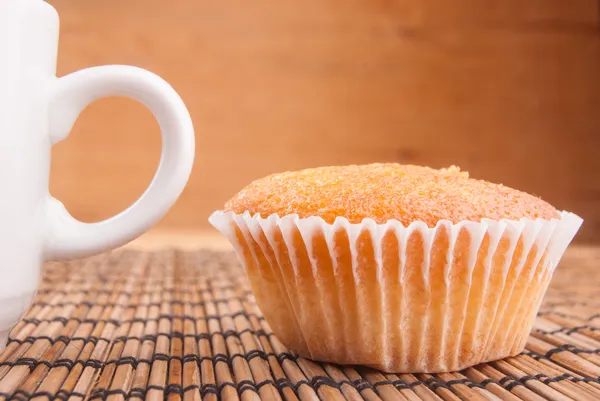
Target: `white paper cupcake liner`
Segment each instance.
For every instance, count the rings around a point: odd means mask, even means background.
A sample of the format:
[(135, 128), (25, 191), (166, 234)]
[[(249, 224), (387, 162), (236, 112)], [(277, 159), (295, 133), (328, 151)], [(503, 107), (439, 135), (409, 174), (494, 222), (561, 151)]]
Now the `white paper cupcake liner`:
[(210, 218), (210, 223), (229, 239), (245, 267), (258, 304), (277, 337), (292, 351), (315, 360), (346, 364), (362, 364), (393, 372), (436, 372), (457, 370), (483, 362), (517, 354), (522, 351), (554, 269), (582, 223), (582, 219), (570, 212), (562, 212), (560, 218), (549, 220), (540, 219), (466, 221), (455, 224), (443, 220), (431, 229), (423, 222), (415, 222), (406, 227), (394, 220), (379, 224), (369, 218), (356, 225), (341, 217), (330, 225), (319, 217), (300, 218), (296, 215), (263, 217), (247, 213), (215, 212)]

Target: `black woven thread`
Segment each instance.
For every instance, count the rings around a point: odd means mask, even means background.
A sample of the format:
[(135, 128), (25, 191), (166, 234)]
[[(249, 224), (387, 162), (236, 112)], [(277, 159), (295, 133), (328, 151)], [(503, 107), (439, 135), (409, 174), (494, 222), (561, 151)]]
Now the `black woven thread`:
[[(567, 380), (577, 383), (579, 382), (600, 384), (600, 378), (577, 377), (565, 372), (564, 374), (554, 377), (549, 377), (544, 374), (539, 374), (532, 376), (528, 375), (518, 378), (509, 376), (505, 376), (498, 381), (487, 377), (478, 384), (484, 387), (492, 383), (503, 387), (505, 383), (511, 383), (505, 388), (510, 391), (515, 386), (531, 380), (537, 380), (542, 382), (547, 385), (551, 383)], [(515, 383), (512, 381), (517, 381), (520, 383)]]
[[(105, 289), (83, 289), (85, 290), (73, 289), (68, 291), (50, 288), (48, 289), (41, 288), (37, 292), (38, 296), (49, 294), (53, 296), (59, 295), (66, 296), (76, 294), (90, 294), (99, 295), (122, 296), (128, 297), (148, 295), (152, 293), (146, 290), (138, 291), (129, 291)], [(230, 284), (224, 286), (193, 290), (178, 289), (161, 287), (160, 291), (162, 293), (174, 295), (201, 295), (205, 293), (212, 294), (216, 291), (225, 291), (230, 290), (235, 291), (239, 291), (239, 287)], [(252, 291), (248, 290), (241, 291), (245, 295), (250, 295)]]
[(295, 383), (291, 383), (288, 378), (282, 378), (275, 380), (268, 379), (258, 383), (248, 380), (243, 380), (236, 384), (228, 382), (217, 386), (213, 384), (183, 386), (175, 384), (164, 386), (151, 385), (146, 388), (134, 388), (127, 392), (120, 389), (111, 390), (103, 389), (96, 389), (89, 399), (103, 399), (111, 395), (120, 395), (126, 398), (130, 397), (145, 398), (149, 391), (154, 390), (163, 392), (165, 397), (171, 394), (176, 394), (182, 396), (188, 391), (199, 390), (202, 395), (210, 393), (218, 395), (227, 387), (234, 388), (240, 396), (246, 391), (251, 391), (257, 394), (262, 387), (268, 385), (275, 387), (281, 394), (285, 388), (290, 388), (297, 394), (300, 387), (306, 384), (316, 392), (323, 386), (329, 387), (341, 390), (344, 385), (348, 385), (360, 392), (369, 389), (375, 392), (377, 387), (391, 385), (400, 390), (412, 388), (419, 385), (426, 385), (433, 391), (442, 388), (450, 390), (452, 386), (465, 385), (471, 388), (483, 388), (483, 385), (475, 383), (466, 378), (444, 382), (434, 376), (424, 381), (417, 381), (409, 383), (401, 380), (393, 381), (382, 381), (371, 384), (363, 379), (352, 381), (346, 380), (336, 381), (328, 376), (315, 376), (308, 380), (301, 380)]
[[(577, 307), (592, 308), (596, 308), (600, 307), (600, 304), (596, 302), (585, 302), (574, 300), (563, 300), (565, 301), (553, 302), (546, 302), (544, 305), (545, 308), (550, 308), (550, 309), (558, 307)], [(588, 320), (594, 319), (596, 317), (600, 317), (600, 314), (596, 314), (591, 316)]]
[(149, 385), (146, 389), (138, 388), (132, 388), (129, 392), (119, 389), (110, 390), (104, 389), (96, 389), (90, 397), (89, 400), (98, 399), (104, 399), (112, 395), (120, 395), (126, 398), (132, 397), (145, 398), (148, 393), (153, 390), (163, 392), (165, 399), (168, 395), (175, 394), (182, 396), (185, 393), (194, 390), (198, 390), (202, 395), (210, 394), (214, 394), (218, 396), (226, 387), (231, 387), (235, 389), (239, 395), (247, 391), (251, 391), (257, 394), (259, 389), (263, 386), (269, 384), (276, 386), (272, 380), (266, 380), (257, 384), (248, 380), (244, 380), (236, 384), (228, 382), (224, 383), (217, 387), (215, 384), (206, 384), (201, 386), (197, 385), (191, 385), (184, 388), (180, 385), (176, 384), (170, 384), (165, 387), (156, 385)]
[(510, 376), (506, 376), (496, 382), (501, 386), (504, 387), (507, 391), (511, 391), (514, 387), (518, 386), (522, 386), (523, 384), (515, 378)]
[(55, 398), (57, 398), (65, 401), (68, 400), (69, 396), (72, 393), (66, 390), (62, 389), (56, 393)]
[(146, 364), (151, 365), (156, 361), (177, 361), (184, 363), (195, 362), (200, 367), (201, 363), (208, 360), (214, 364), (221, 362), (225, 363), (232, 368), (232, 363), (234, 359), (241, 358), (247, 361), (258, 358), (268, 361), (268, 358), (276, 358), (281, 361), (287, 359), (295, 361), (297, 357), (291, 354), (287, 353), (278, 354), (274, 353), (266, 353), (261, 350), (253, 350), (245, 354), (233, 354), (229, 356), (221, 353), (210, 356), (200, 356), (196, 354), (187, 354), (183, 356), (176, 356), (159, 353), (154, 354), (151, 359), (138, 359), (126, 356), (104, 362), (96, 359), (84, 360), (78, 359), (74, 361), (69, 359), (59, 359), (54, 362), (50, 362), (31, 358), (20, 358), (15, 361), (3, 361), (0, 365), (9, 367), (20, 366), (28, 366), (32, 372), (38, 365), (43, 365), (49, 368), (63, 367), (71, 370), (75, 365), (80, 364), (86, 367), (91, 367), (95, 369), (100, 369), (106, 366), (114, 364), (117, 366), (129, 365), (136, 369), (139, 364)]
[[(581, 318), (575, 315), (561, 312), (550, 311), (546, 310), (541, 310), (538, 314), (539, 317), (550, 316), (556, 316), (571, 319), (579, 320)], [(547, 308), (546, 304), (542, 307)]]
[(524, 386), (524, 384), (517, 380), (510, 380), (504, 387), (505, 389), (510, 392), (514, 388), (518, 386)]
[(496, 380), (489, 378), (487, 378), (483, 380), (478, 384), (483, 388), (490, 384), (494, 384), (500, 386), (500, 385)]
[(467, 378), (463, 378), (465, 379), (458, 379), (452, 380), (445, 382), (446, 385), (450, 387), (461, 384), (465, 385), (470, 388), (483, 388), (483, 386), (479, 384), (474, 382)]
[(353, 384), (358, 381), (358, 382), (363, 381), (368, 384), (371, 388), (376, 389), (382, 386), (390, 385), (394, 386), (397, 390), (401, 390), (410, 389), (416, 386), (425, 385), (425, 383), (419, 380), (415, 381), (409, 383), (405, 381), (400, 379), (392, 381), (386, 380), (380, 381), (373, 384), (372, 385), (363, 379), (360, 379), (355, 381), (351, 382)]
[[(30, 324), (39, 325), (42, 321), (50, 323), (59, 322), (61, 322), (64, 327), (68, 323), (68, 319), (63, 317), (54, 317), (56, 318), (49, 319), (45, 319), (41, 320), (33, 318), (34, 319), (29, 319), (25, 318), (21, 320), (25, 323)], [(76, 319), (75, 317), (74, 320)]]
[(436, 377), (431, 377), (422, 382), (434, 392), (439, 388), (447, 389), (450, 390), (450, 388), (447, 384)]
[(31, 398), (28, 392), (24, 391), (25, 390), (18, 389), (12, 394), (11, 399), (27, 400)]
[(533, 352), (529, 351), (525, 351), (520, 354), (523, 355), (528, 356), (538, 361), (543, 360), (549, 360), (549, 358), (545, 357), (546, 356)]
[(0, 364), (0, 366), (6, 366), (10, 367), (21, 366), (28, 366), (31, 372), (38, 366), (43, 365), (51, 369), (57, 367), (65, 367), (71, 370), (75, 365), (80, 364), (84, 367), (91, 367), (95, 369), (99, 369), (104, 366), (104, 362), (96, 359), (84, 360), (78, 359), (74, 361), (67, 359), (60, 359), (54, 362), (39, 360), (32, 358), (20, 358), (15, 361), (5, 361)]
[[(561, 381), (568, 380), (577, 383), (579, 382), (600, 384), (600, 378), (590, 378), (576, 377), (571, 374), (567, 373), (554, 377), (550, 377), (542, 373), (534, 375), (528, 375), (517, 378), (507, 376), (497, 382), (491, 379), (486, 379), (480, 383), (482, 384), (486, 381), (486, 385), (492, 382), (505, 387), (505, 389), (509, 391), (517, 385), (523, 385), (527, 382), (532, 380), (539, 381), (547, 385)], [(503, 384), (508, 382), (506, 386)]]
[(11, 394), (10, 393), (0, 392), (0, 397), (10, 398), (8, 399), (28, 400), (35, 397), (46, 397), (51, 400), (57, 398), (62, 400), (66, 400), (70, 397), (74, 397), (85, 398), (84, 394), (76, 392), (69, 392), (65, 390), (60, 390), (55, 394), (48, 392), (36, 392), (32, 394), (22, 389), (18, 389)]
[(15, 342), (19, 344), (28, 343), (32, 344), (37, 341), (40, 340), (47, 341), (51, 343), (53, 345), (58, 342), (62, 342), (66, 344), (69, 342), (69, 338), (64, 336), (59, 336), (55, 338), (54, 338), (47, 336), (30, 336), (25, 339), (26, 340), (22, 340), (11, 338), (9, 338), (8, 342)]
[[(159, 302), (139, 304), (135, 303), (129, 303), (124, 305), (118, 302), (92, 303), (88, 301), (76, 302), (59, 302), (55, 303), (40, 301), (33, 301), (32, 306), (45, 308), (46, 307), (60, 308), (67, 307), (76, 307), (82, 305), (90, 307), (99, 307), (104, 308), (123, 307), (129, 309), (136, 309), (141, 307), (146, 308), (154, 307), (159, 308), (165, 305), (176, 305), (181, 306), (188, 305), (194, 307), (199, 306), (214, 305), (222, 303), (226, 304), (232, 301), (237, 301), (241, 303), (248, 302), (247, 298), (232, 297), (228, 298), (215, 298), (208, 301), (186, 302), (179, 300), (167, 300)], [(248, 297), (252, 294), (248, 293)]]
[[(133, 388), (126, 392), (120, 389), (106, 390), (108, 389), (95, 389), (88, 399), (104, 399), (111, 395), (121, 395), (126, 398), (132, 397), (145, 398), (148, 392), (154, 390), (164, 392), (166, 397), (170, 394), (177, 394), (182, 395), (188, 391), (199, 390), (201, 394), (211, 394), (219, 395), (225, 387), (233, 387), (240, 395), (246, 391), (251, 391), (257, 394), (260, 389), (267, 384), (276, 387), (281, 393), (285, 388), (290, 388), (297, 394), (299, 388), (303, 385), (308, 385), (317, 392), (321, 386), (326, 386), (338, 389), (341, 389), (343, 385), (349, 385), (360, 391), (366, 388), (373, 389), (375, 388), (363, 379), (354, 382), (346, 381), (336, 382), (328, 376), (316, 376), (308, 380), (301, 380), (295, 383), (291, 383), (287, 378), (278, 379), (277, 381), (267, 380), (257, 383), (247, 380), (242, 381), (236, 384), (230, 383), (224, 383), (217, 387), (215, 384), (195, 385), (191, 385), (184, 388), (180, 385), (175, 384), (171, 384), (165, 387), (163, 386), (151, 385), (146, 388)], [(56, 395), (49, 393), (35, 393), (32, 395), (24, 391), (20, 391), (26, 399), (35, 396), (47, 396), (51, 398), (57, 397), (63, 399), (73, 396), (85, 398), (85, 394), (70, 392), (61, 389)], [(375, 382), (374, 386), (393, 384), (394, 382), (385, 381), (376, 383)], [(414, 382), (410, 384), (405, 384), (409, 388), (416, 385), (424, 384), (421, 382)], [(0, 396), (11, 396), (7, 393), (0, 393)], [(460, 384), (464, 384), (465, 380), (459, 380)]]
[[(545, 310), (552, 306), (548, 304), (544, 304), (544, 309), (538, 313), (538, 316), (556, 316), (575, 320), (579, 320), (583, 319), (579, 316), (572, 314), (562, 312), (558, 312), (550, 310)], [(600, 314), (595, 314), (590, 316), (584, 320), (591, 321), (600, 318)], [(569, 307), (573, 306), (573, 302), (567, 302), (562, 306), (569, 306)], [(598, 308), (598, 305), (593, 306)]]
[(547, 385), (551, 383), (558, 382), (564, 380), (568, 380), (566, 379), (572, 378), (572, 375), (565, 373), (565, 374), (552, 378), (546, 376), (546, 378), (542, 380), (543, 383)]
[(31, 398), (42, 397), (49, 398), (47, 399), (52, 400), (56, 398), (62, 398), (60, 397), (55, 397), (55, 395), (49, 392), (45, 391), (38, 391), (40, 392), (36, 392), (31, 395)]
[(564, 344), (556, 348), (550, 350), (544, 354), (545, 357), (550, 359), (554, 354), (566, 351), (576, 354), (582, 353), (587, 354), (596, 354), (600, 353), (600, 349), (596, 349), (588, 350), (579, 348), (574, 346), (570, 344)]
[(274, 333), (267, 333), (262, 330), (245, 329), (241, 331), (230, 330), (223, 332), (216, 331), (211, 333), (191, 334), (185, 334), (176, 331), (168, 333), (162, 332), (155, 335), (146, 335), (142, 337), (126, 336), (118, 337), (113, 340), (107, 338), (97, 337), (90, 337), (86, 338), (80, 337), (74, 337), (70, 338), (65, 336), (59, 336), (55, 338), (47, 336), (28, 336), (25, 340), (21, 340), (14, 338), (9, 338), (8, 342), (15, 342), (19, 344), (28, 343), (32, 344), (39, 340), (44, 340), (54, 344), (59, 341), (67, 344), (72, 341), (79, 341), (90, 342), (95, 344), (99, 341), (104, 341), (110, 343), (111, 341), (115, 343), (124, 342), (131, 340), (136, 340), (141, 342), (148, 341), (156, 342), (158, 337), (163, 336), (171, 340), (175, 338), (183, 340), (185, 338), (193, 338), (197, 340), (206, 339), (212, 341), (215, 336), (221, 336), (226, 338), (233, 336), (240, 338), (243, 334), (250, 333), (256, 336), (263, 336), (270, 337)]
[(579, 332), (581, 330), (597, 331), (598, 329), (599, 328), (593, 326), (587, 325), (578, 325), (580, 326), (570, 327), (572, 328), (567, 327), (563, 327), (559, 329), (551, 330), (535, 330), (541, 334), (550, 335), (562, 333), (563, 333), (567, 335), (571, 335), (571, 334)]
[(39, 340), (44, 340), (50, 342), (52, 345), (58, 342), (62, 342), (66, 344), (70, 342), (77, 341), (82, 341), (86, 343), (93, 343), (94, 345), (99, 341), (104, 341), (110, 344), (111, 340), (107, 338), (97, 337), (93, 337), (93, 336), (85, 338), (83, 337), (74, 337), (70, 338), (65, 336), (61, 336), (53, 338), (46, 336), (28, 336), (25, 340), (21, 340), (14, 338), (9, 338), (8, 343), (14, 342), (18, 344), (22, 344), (27, 343), (32, 344)]
[(340, 382), (340, 388), (344, 386), (342, 385), (347, 385), (351, 386), (357, 390), (357, 391), (361, 392), (368, 389), (374, 392), (376, 392), (375, 388), (367, 381), (362, 378), (360, 379), (355, 380), (346, 383), (346, 381), (342, 382), (344, 383)]
[(34, 318), (30, 319), (23, 319), (22, 321), (29, 324), (30, 323), (36, 325), (43, 323), (51, 323), (60, 322), (65, 327), (70, 321), (75, 322), (79, 324), (98, 324), (96, 323), (112, 324), (117, 326), (121, 323), (114, 319), (80, 319), (76, 317), (71, 317), (67, 318), (63, 317), (56, 317), (49, 319), (38, 319)]
[(280, 393), (283, 394), (285, 389), (288, 388), (298, 397), (298, 393), (296, 388), (290, 381), (287, 377), (283, 377), (276, 380), (275, 381), (275, 385)]
[(238, 331), (230, 330), (223, 332), (216, 331), (211, 333), (191, 334), (186, 334), (175, 331), (169, 333), (163, 332), (152, 335), (146, 335), (140, 338), (132, 336), (123, 336), (115, 338), (114, 342), (116, 343), (134, 340), (142, 342), (147, 341), (156, 342), (158, 337), (164, 336), (170, 340), (176, 338), (182, 340), (186, 338), (193, 338), (198, 341), (204, 339), (212, 341), (215, 336), (223, 336), (225, 339), (232, 336), (238, 337), (238, 338), (247, 333), (251, 333), (256, 336), (265, 336), (269, 337), (273, 333), (266, 333), (262, 330), (255, 331), (250, 329), (244, 329), (246, 330)]

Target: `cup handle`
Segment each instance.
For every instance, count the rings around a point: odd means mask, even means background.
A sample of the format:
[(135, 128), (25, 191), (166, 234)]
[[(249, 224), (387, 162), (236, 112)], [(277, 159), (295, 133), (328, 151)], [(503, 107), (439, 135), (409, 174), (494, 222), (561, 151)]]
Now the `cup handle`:
[(123, 96), (135, 99), (150, 109), (160, 126), (162, 138), (162, 153), (157, 171), (150, 185), (139, 199), (127, 209), (109, 219), (96, 223), (83, 223), (73, 218), (67, 211), (62, 203), (48, 195), (44, 256), (46, 260), (71, 259), (93, 255), (125, 244), (143, 233), (163, 217), (182, 192), (190, 175), (194, 159), (195, 145), (194, 131), (190, 115), (180, 97), (168, 83), (154, 74), (136, 67), (115, 65), (88, 68), (57, 79), (52, 89), (49, 112), (50, 140), (53, 145), (66, 137), (82, 110), (97, 99), (108, 96)]

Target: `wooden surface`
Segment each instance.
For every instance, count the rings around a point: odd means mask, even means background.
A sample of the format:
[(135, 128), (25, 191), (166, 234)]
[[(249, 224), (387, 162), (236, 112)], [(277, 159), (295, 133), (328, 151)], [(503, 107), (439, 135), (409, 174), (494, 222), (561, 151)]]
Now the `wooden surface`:
[[(250, 180), (278, 171), (321, 165), (394, 161), (441, 167), (456, 163), (479, 178), (502, 183), (541, 196), (559, 208), (574, 211), (586, 219), (578, 240), (600, 240), (600, 78), (600, 26), (597, 0), (417, 1), (308, 0), (304, 1), (181, 0), (173, 3), (159, 0), (98, 1), (51, 0), (62, 16), (59, 75), (89, 66), (110, 63), (134, 64), (154, 71), (170, 81), (189, 106), (197, 131), (197, 161), (188, 188), (161, 226), (167, 228), (206, 229), (208, 215)], [(95, 104), (79, 119), (70, 138), (55, 148), (50, 189), (78, 218), (95, 222), (124, 208), (145, 189), (159, 160), (160, 142), (157, 126), (144, 108), (128, 100), (110, 99)]]
[(455, 401), (526, 400), (579, 401), (600, 399), (599, 316), (600, 303), (598, 299), (600, 252), (591, 250), (565, 258), (558, 269), (522, 353), (516, 356), (475, 366), (459, 372), (432, 374), (387, 374), (359, 366), (343, 366), (316, 362), (296, 355), (279, 341), (257, 306), (246, 276), (232, 253), (201, 250), (193, 252), (143, 252), (119, 251), (79, 261), (46, 264), (43, 279), (30, 309), (12, 331), (6, 349), (0, 355), (0, 400), (50, 399), (97, 400), (190, 400), (225, 401), (404, 400)]

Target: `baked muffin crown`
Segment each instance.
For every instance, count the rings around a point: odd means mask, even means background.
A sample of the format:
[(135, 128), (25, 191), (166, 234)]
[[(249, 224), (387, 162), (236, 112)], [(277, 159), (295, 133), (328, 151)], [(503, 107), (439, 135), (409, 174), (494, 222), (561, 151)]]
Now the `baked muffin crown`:
[(241, 214), (247, 212), (265, 217), (275, 213), (281, 217), (296, 213), (300, 218), (319, 216), (329, 223), (333, 223), (336, 217), (345, 217), (352, 223), (359, 223), (367, 217), (379, 223), (394, 219), (406, 225), (416, 221), (422, 221), (432, 228), (441, 220), (448, 220), (457, 223), (464, 220), (479, 221), (484, 218), (496, 220), (504, 219), (517, 220), (524, 218), (534, 219), (540, 218), (549, 220), (560, 216), (557, 210), (546, 202), (534, 196), (505, 186), (471, 178), (455, 166), (438, 170), (427, 167), (388, 163), (378, 164), (323, 167), (271, 175), (252, 182), (226, 203), (225, 210)]

